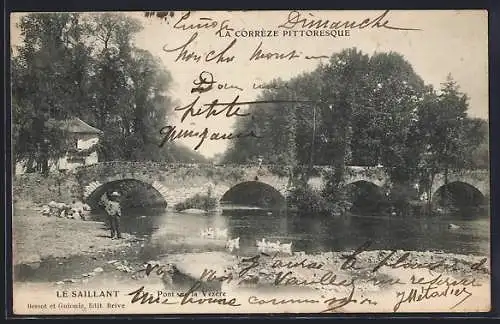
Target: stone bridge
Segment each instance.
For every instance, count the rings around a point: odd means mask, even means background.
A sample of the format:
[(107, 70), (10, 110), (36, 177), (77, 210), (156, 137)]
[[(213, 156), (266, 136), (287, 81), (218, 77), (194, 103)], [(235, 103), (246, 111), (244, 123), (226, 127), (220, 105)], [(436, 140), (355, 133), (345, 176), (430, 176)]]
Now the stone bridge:
[[(172, 206), (198, 193), (205, 194), (210, 190), (215, 197), (223, 201), (230, 197), (246, 195), (250, 191), (267, 191), (271, 195), (286, 197), (290, 182), (290, 175), (288, 171), (275, 165), (264, 165), (260, 166), (255, 164), (241, 165), (189, 164), (177, 164), (157, 162), (104, 162), (77, 169), (77, 176), (84, 200), (92, 205), (107, 190), (117, 183), (125, 181), (135, 181), (147, 184), (154, 189), (155, 195), (168, 205)], [(383, 188), (389, 185), (389, 178), (382, 167), (362, 167), (350, 166), (346, 173), (346, 183), (363, 184), (367, 183)], [(456, 183), (473, 188), (483, 196), (489, 196), (490, 184), (489, 173), (485, 170), (473, 170), (471, 171), (451, 172), (448, 176), (448, 183)], [(309, 183), (316, 188), (320, 188), (323, 184), (322, 173), (328, 166), (315, 166)], [(432, 188), (433, 193), (437, 192), (444, 184), (444, 176), (439, 175), (435, 178)]]

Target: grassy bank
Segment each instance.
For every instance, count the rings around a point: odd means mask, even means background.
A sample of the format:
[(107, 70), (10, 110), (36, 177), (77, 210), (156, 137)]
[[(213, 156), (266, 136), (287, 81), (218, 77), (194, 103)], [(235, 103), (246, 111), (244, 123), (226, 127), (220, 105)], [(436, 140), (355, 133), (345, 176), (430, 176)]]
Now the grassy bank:
[(196, 209), (206, 211), (214, 210), (217, 206), (218, 202), (216, 198), (209, 195), (196, 194), (182, 202), (176, 204), (173, 208), (177, 211), (181, 211), (189, 209)]
[(35, 205), (25, 204), (15, 204), (13, 211), (13, 265), (24, 263), (38, 262), (43, 259), (53, 257), (66, 257), (83, 254), (94, 254), (99, 251), (112, 250), (118, 250), (128, 247), (135, 240), (134, 236), (125, 233), (123, 240), (111, 240), (106, 225), (102, 222), (88, 221), (67, 219), (42, 216), (38, 211), (34, 209)]

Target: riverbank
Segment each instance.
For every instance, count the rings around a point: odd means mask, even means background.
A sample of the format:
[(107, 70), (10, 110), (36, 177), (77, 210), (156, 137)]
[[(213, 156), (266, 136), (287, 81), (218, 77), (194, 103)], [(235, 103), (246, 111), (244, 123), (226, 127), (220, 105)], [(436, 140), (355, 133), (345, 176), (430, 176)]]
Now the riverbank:
[(49, 258), (66, 258), (78, 255), (88, 255), (93, 256), (108, 251), (120, 251), (130, 247), (134, 244), (138, 244), (138, 238), (131, 234), (123, 233), (123, 240), (112, 240), (108, 229), (104, 222), (94, 221), (85, 221), (78, 219), (69, 219), (43, 216), (36, 209), (37, 205), (29, 203), (20, 204), (16, 203), (13, 208), (13, 234), (13, 265), (37, 263)]
[[(122, 305), (123, 313), (193, 313), (240, 312), (248, 313), (345, 312), (388, 312), (399, 311), (422, 312), (489, 311), (490, 300), (489, 259), (478, 256), (431, 252), (373, 250), (357, 253), (354, 262), (346, 256), (353, 255), (354, 251), (318, 253), (314, 254), (296, 253), (284, 256), (256, 256), (250, 259), (224, 252), (179, 253), (161, 257), (146, 263), (124, 266), (121, 260), (101, 261), (102, 265), (89, 273), (84, 269), (67, 280), (37, 282), (29, 281), (13, 283), (21, 311), (31, 312), (23, 303), (35, 301), (42, 294), (46, 303), (61, 303), (60, 292), (70, 292), (77, 297), (63, 299), (69, 306), (77, 303), (82, 307), (77, 312), (83, 314), (106, 313), (106, 308), (92, 308), (98, 302), (114, 302)], [(226, 297), (225, 301), (233, 300), (241, 306), (237, 308), (206, 302), (184, 303), (183, 294), (194, 287)], [(116, 298), (97, 298), (92, 295), (103, 293), (116, 292)], [(205, 293), (190, 293), (191, 300), (203, 300)], [(135, 300), (150, 297), (151, 302), (146, 303)], [(34, 289), (38, 292), (36, 296), (30, 294)], [(169, 301), (164, 305), (159, 305), (163, 301)], [(50, 310), (47, 314), (59, 312)], [(65, 310), (58, 310), (61, 315)]]

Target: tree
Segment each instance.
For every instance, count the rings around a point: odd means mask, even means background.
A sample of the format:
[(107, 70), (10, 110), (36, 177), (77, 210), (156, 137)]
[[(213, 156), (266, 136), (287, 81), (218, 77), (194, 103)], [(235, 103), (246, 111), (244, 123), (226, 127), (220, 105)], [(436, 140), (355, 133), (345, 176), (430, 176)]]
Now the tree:
[(399, 54), (391, 52), (392, 53), (379, 53), (372, 56), (370, 60), (370, 105), (377, 113), (366, 112), (370, 116), (367, 127), (370, 131), (369, 135), (378, 146), (375, 150), (378, 154), (377, 160), (385, 168), (393, 183), (408, 184), (416, 175), (414, 171), (418, 163), (421, 149), (416, 132), (416, 115), (423, 97), (425, 89), (423, 80), (415, 73), (410, 63)]
[(333, 177), (331, 180), (335, 187), (343, 187), (345, 166), (350, 163), (351, 157), (351, 144), (353, 116), (360, 113), (365, 109), (369, 102), (365, 95), (368, 84), (369, 57), (356, 49), (352, 48), (333, 55), (327, 65), (322, 68), (322, 82), (320, 102), (321, 111), (331, 115), (324, 119), (325, 138), (329, 140), (325, 148), (325, 155), (331, 159), (330, 163), (333, 167)]
[[(266, 163), (271, 164), (281, 164), (292, 165), (296, 163), (295, 132), (295, 112), (293, 103), (272, 102), (263, 104), (252, 104), (248, 109), (249, 117), (244, 118), (240, 118), (236, 121), (235, 132), (243, 131), (246, 132), (253, 131), (261, 138), (244, 137), (235, 139), (225, 153), (223, 160), (227, 162), (244, 163), (255, 161), (260, 158)], [(293, 94), (288, 87), (286, 83), (279, 79), (272, 81), (257, 99), (259, 101), (277, 101), (292, 100)]]
[[(242, 132), (255, 131), (263, 137), (238, 139), (224, 156), (227, 162), (247, 162), (260, 156), (270, 163), (288, 163), (306, 167), (305, 177), (309, 176), (312, 164), (331, 165), (334, 171), (328, 174), (324, 194), (332, 194), (332, 199), (342, 199), (334, 193), (340, 194), (342, 190), (346, 165), (382, 165), (393, 183), (399, 187), (412, 188), (414, 183), (420, 181), (427, 187), (438, 173), (444, 172), (446, 176), (450, 168), (457, 169), (471, 167), (478, 163), (484, 166), (488, 163), (487, 144), (485, 140), (488, 129), (484, 121), (467, 117), (467, 96), (461, 93), (451, 77), (444, 83), (439, 95), (417, 75), (408, 61), (398, 53), (376, 53), (370, 57), (354, 48), (335, 53), (330, 58), (327, 64), (321, 64), (311, 72), (302, 74), (288, 81), (276, 80), (269, 83), (259, 99), (264, 100), (292, 100), (300, 103), (272, 103), (250, 107), (251, 118), (238, 120), (235, 131)], [(418, 191), (412, 190), (405, 193), (406, 202), (417, 197)], [(482, 158), (478, 160), (474, 155), (482, 144)]]
[[(312, 72), (302, 74), (286, 82), (279, 80), (271, 82), (261, 97), (268, 100), (284, 100), (309, 101), (309, 104), (269, 104), (250, 109), (252, 120), (241, 122), (236, 125), (237, 130), (252, 128), (258, 129), (266, 140), (254, 139), (244, 139), (236, 141), (231, 153), (225, 156), (230, 160), (236, 155), (239, 147), (250, 156), (279, 156), (286, 146), (290, 152), (295, 151), (295, 159), (298, 164), (307, 165), (311, 163), (335, 166), (335, 182), (340, 183), (343, 178), (343, 170), (346, 164), (374, 165), (380, 162), (387, 166), (388, 171), (397, 180), (411, 176), (396, 174), (397, 166), (419, 160), (413, 155), (414, 147), (407, 149), (407, 144), (414, 139), (411, 135), (414, 127), (415, 112), (423, 87), (423, 81), (416, 75), (411, 66), (401, 55), (394, 53), (379, 53), (370, 57), (354, 48), (334, 53), (326, 64), (321, 64)], [(295, 135), (284, 137), (277, 134), (281, 128), (290, 132), (295, 131)], [(268, 146), (274, 139), (282, 139), (276, 145)], [(295, 137), (295, 143), (285, 143)]]
[(487, 121), (479, 118), (469, 118), (464, 119), (464, 129), (461, 133), (462, 136), (461, 141), (463, 145), (464, 155), (465, 157), (463, 167), (469, 169), (489, 169), (489, 143), (488, 139), (489, 131), (489, 126)]
[(51, 126), (50, 119), (65, 119), (70, 113), (69, 107), (78, 107), (78, 83), (72, 77), (86, 67), (82, 66), (77, 70), (71, 70), (76, 60), (81, 60), (85, 53), (80, 51), (81, 42), (78, 25), (79, 14), (51, 13), (49, 14), (32, 14), (22, 17), (18, 25), (24, 38), (23, 45), (18, 48), (18, 55), (12, 59), (12, 82), (13, 116), (16, 155), (16, 161), (25, 160), (28, 172), (36, 169), (47, 174), (49, 167), (49, 160), (59, 157), (63, 152), (64, 145), (59, 128)]
[(133, 47), (132, 42), (134, 35), (142, 29), (139, 23), (123, 14), (109, 13), (91, 15), (87, 21), (87, 25), (90, 32), (90, 41), (93, 45), (94, 64), (91, 72), (92, 94), (93, 101), (91, 107), (94, 114), (95, 125), (105, 132), (100, 147), (100, 155), (106, 160), (118, 160), (128, 155), (130, 160), (130, 152), (127, 152), (126, 138), (129, 132), (128, 121), (128, 116), (132, 113), (133, 95), (130, 83), (130, 66), (133, 62), (132, 55)]
[(173, 105), (168, 92), (172, 79), (168, 71), (157, 58), (147, 51), (137, 48), (134, 44), (134, 37), (143, 28), (138, 21), (124, 14), (108, 13), (84, 14), (60, 13), (34, 13), (23, 16), (18, 25), (24, 40), (17, 49), (12, 61), (13, 150), (15, 162), (24, 161), (28, 172), (39, 170), (47, 173), (49, 161), (56, 160), (69, 149), (60, 128), (60, 121), (76, 116), (104, 131), (98, 147), (101, 159), (108, 160), (203, 160), (199, 154), (187, 154), (184, 149), (171, 144), (158, 148), (160, 140), (159, 130), (166, 124)]
[(437, 174), (444, 173), (445, 185), (448, 181), (448, 174), (451, 169), (463, 169), (473, 167), (473, 154), (478, 145), (484, 142), (487, 135), (487, 128), (485, 122), (479, 119), (472, 119), (467, 117), (468, 103), (468, 97), (459, 91), (459, 87), (449, 74), (442, 86), (439, 95), (433, 92), (429, 93), (419, 112), (418, 126), (422, 141), (425, 145), (425, 151), (422, 158), (422, 170), (424, 183), (428, 190), (427, 194), (430, 202), (432, 198), (432, 193), (430, 189)]

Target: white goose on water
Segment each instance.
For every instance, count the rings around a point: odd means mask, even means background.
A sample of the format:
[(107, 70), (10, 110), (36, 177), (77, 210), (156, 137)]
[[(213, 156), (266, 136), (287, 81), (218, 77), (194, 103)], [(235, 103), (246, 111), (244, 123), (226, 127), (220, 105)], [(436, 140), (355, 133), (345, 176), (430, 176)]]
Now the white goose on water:
[(279, 253), (292, 254), (292, 242), (285, 244), (286, 243), (283, 244), (278, 240), (275, 242), (266, 241), (264, 237), (261, 241), (257, 240), (256, 241), (258, 251), (262, 253)]
[(268, 244), (268, 248), (269, 252), (278, 252), (280, 251), (280, 247), (281, 245), (279, 240), (275, 242), (269, 242)]
[(267, 243), (264, 237), (261, 241), (257, 240), (256, 241), (257, 248), (259, 252), (261, 252), (266, 253), (267, 249)]
[(226, 248), (231, 252), (236, 249), (239, 249), (239, 242), (240, 238), (238, 236), (237, 238), (229, 240), (226, 243)]

